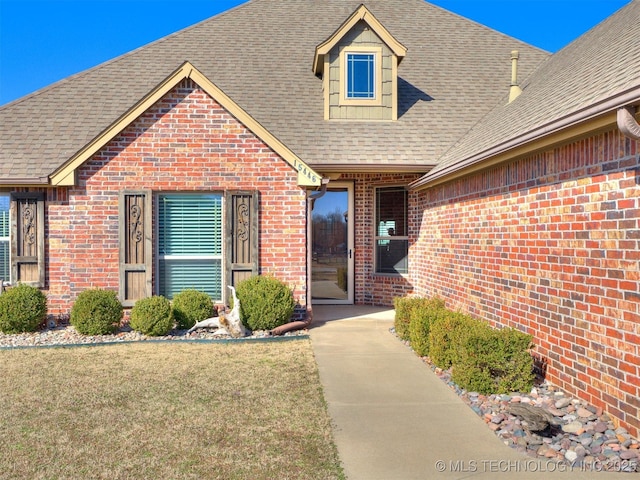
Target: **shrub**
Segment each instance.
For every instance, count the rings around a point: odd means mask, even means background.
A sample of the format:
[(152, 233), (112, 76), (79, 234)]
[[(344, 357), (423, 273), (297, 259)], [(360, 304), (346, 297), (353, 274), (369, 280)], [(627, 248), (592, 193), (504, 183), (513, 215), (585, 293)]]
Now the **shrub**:
[(396, 297), (394, 300), (394, 307), (395, 311), (394, 326), (396, 335), (403, 340), (409, 340), (409, 326), (411, 318), (411, 309), (417, 298), (409, 297)]
[(237, 283), (237, 294), (240, 304), (240, 312), (243, 323), (252, 330), (270, 330), (286, 323), (290, 320), (295, 308), (295, 302), (291, 289), (281, 281), (271, 276), (254, 276)]
[(500, 330), (493, 330), (487, 324), (486, 328), (477, 328), (465, 336), (461, 359), (453, 365), (452, 379), (461, 387), (484, 394), (530, 391), (533, 385), (534, 376), (533, 369), (533, 359), (529, 351), (532, 337), (517, 330), (507, 328)]
[(179, 329), (188, 329), (194, 326), (198, 322), (214, 316), (215, 310), (213, 303), (209, 295), (203, 292), (192, 289), (180, 291), (173, 299), (172, 304), (174, 318)]
[(403, 340), (410, 340), (410, 326), (412, 318), (422, 315), (426, 309), (433, 307), (435, 303), (440, 307), (444, 308), (444, 302), (436, 297), (432, 298), (416, 297), (396, 297), (394, 300), (395, 315), (394, 324), (396, 335)]
[(114, 333), (118, 326), (123, 314), (123, 307), (114, 291), (100, 289), (84, 290), (77, 298), (71, 310), (70, 318), (70, 322), (76, 329), (80, 333), (86, 335), (100, 335)]
[(464, 340), (475, 328), (481, 328), (484, 324), (468, 315), (458, 312), (449, 311), (441, 317), (438, 318), (431, 324), (429, 336), (429, 355), (432, 362), (438, 367), (445, 369), (450, 368), (454, 363), (458, 363), (461, 359)]
[(448, 313), (444, 306), (444, 301), (436, 297), (428, 299), (420, 299), (410, 308), (409, 339), (410, 345), (415, 352), (420, 356), (427, 356), (429, 353), (429, 335), (431, 324), (438, 318)]
[(141, 333), (152, 336), (158, 336), (165, 335), (172, 329), (174, 322), (172, 308), (169, 300), (162, 296), (152, 296), (137, 301), (131, 311), (130, 322), (130, 327), (135, 330)]
[(38, 288), (23, 284), (19, 284), (0, 295), (0, 331), (7, 333), (13, 333), (30, 332), (35, 331), (42, 322), (46, 319), (47, 309), (47, 301), (46, 297)]

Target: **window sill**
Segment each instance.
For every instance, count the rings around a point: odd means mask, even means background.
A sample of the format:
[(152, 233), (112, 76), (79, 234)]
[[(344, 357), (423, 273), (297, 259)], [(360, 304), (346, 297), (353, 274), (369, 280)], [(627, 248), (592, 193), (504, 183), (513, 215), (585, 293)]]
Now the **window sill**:
[(381, 277), (402, 278), (407, 278), (409, 274), (408, 273), (396, 273), (378, 272), (373, 273), (373, 277)]

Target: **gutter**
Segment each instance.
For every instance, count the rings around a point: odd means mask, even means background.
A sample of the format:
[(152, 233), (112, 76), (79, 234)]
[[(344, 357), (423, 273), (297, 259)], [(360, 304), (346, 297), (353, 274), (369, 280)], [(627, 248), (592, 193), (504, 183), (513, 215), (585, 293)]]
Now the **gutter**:
[(621, 132), (627, 137), (636, 140), (640, 140), (640, 125), (635, 118), (636, 108), (632, 106), (618, 108), (617, 115), (617, 125)]
[(476, 154), (460, 162), (456, 163), (436, 172), (432, 175), (428, 174), (416, 181), (409, 184), (409, 189), (418, 189), (447, 181), (448, 177), (469, 167), (477, 164), (489, 158), (504, 154), (516, 148), (543, 138), (547, 136), (618, 109), (625, 109), (625, 105), (633, 105), (640, 102), (640, 86), (636, 85), (631, 89), (597, 104), (556, 120)]
[(322, 179), (321, 190), (310, 193), (307, 197), (307, 276), (307, 286), (306, 290), (307, 302), (307, 312), (306, 319), (302, 321), (296, 321), (287, 323), (271, 330), (271, 334), (278, 336), (291, 331), (308, 328), (311, 324), (313, 320), (313, 312), (311, 304), (312, 297), (311, 282), (312, 248), (312, 220), (313, 202), (325, 195), (330, 179), (326, 177)]
[(418, 165), (409, 165), (403, 164), (404, 160), (401, 159), (392, 163), (371, 165), (373, 164), (323, 163), (317, 163), (309, 164), (314, 170), (320, 174), (337, 173), (345, 174), (350, 173), (405, 173), (410, 174), (412, 173), (421, 174), (434, 168), (436, 164), (431, 162)]
[(4, 178), (0, 179), (0, 185), (12, 186), (16, 185), (23, 186), (35, 185), (36, 186), (49, 185), (49, 177), (35, 177), (33, 178), (19, 177), (17, 178)]

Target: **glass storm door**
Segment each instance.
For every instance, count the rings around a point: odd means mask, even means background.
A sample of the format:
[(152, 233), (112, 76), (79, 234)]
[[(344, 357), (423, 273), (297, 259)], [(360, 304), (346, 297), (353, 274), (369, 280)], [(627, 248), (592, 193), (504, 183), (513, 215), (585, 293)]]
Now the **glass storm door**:
[(354, 235), (353, 222), (353, 184), (331, 183), (324, 196), (315, 200), (312, 215), (312, 279), (311, 286), (312, 304), (353, 304), (354, 300), (353, 289), (353, 274), (354, 264), (353, 239)]

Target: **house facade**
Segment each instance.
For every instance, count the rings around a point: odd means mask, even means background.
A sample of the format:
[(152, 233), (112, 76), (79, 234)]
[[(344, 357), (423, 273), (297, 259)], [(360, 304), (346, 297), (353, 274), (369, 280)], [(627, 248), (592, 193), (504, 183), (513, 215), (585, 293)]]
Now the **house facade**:
[(46, 292), (51, 314), (65, 315), (80, 292), (95, 287), (113, 289), (127, 307), (154, 293), (171, 297), (186, 287), (206, 291), (217, 302), (226, 304), (225, 287), (254, 274), (271, 274), (291, 286), (298, 304), (297, 319), (310, 318), (314, 303), (392, 305), (393, 298), (410, 294), (442, 296), (449, 306), (488, 320), (497, 327), (511, 326), (533, 334), (537, 364), (550, 381), (606, 410), (637, 435), (640, 424), (640, 222), (640, 129), (633, 108), (640, 106), (640, 3), (636, 0), (554, 56), (419, 0), (324, 1), (253, 1), (44, 89), (0, 108), (0, 277), (6, 283), (28, 282)]

